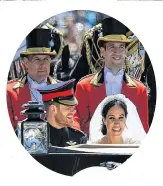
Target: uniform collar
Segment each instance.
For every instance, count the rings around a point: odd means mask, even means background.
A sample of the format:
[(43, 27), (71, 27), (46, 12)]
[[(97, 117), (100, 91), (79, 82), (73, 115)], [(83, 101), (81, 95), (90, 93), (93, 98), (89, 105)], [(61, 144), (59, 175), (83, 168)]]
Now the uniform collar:
[[(102, 70), (95, 74), (95, 75), (92, 79), (90, 83), (91, 84), (98, 87), (102, 85), (104, 82), (104, 67)], [(124, 71), (123, 80), (129, 87), (134, 87), (132, 88), (136, 87), (137, 87), (137, 86), (131, 77), (125, 72)]]
[[(19, 88), (23, 88), (24, 86), (28, 81), (27, 77), (27, 73), (19, 79), (18, 78), (17, 83), (13, 86), (13, 90), (14, 88), (15, 90)], [(47, 81), (48, 84), (52, 84), (57, 83), (57, 80), (53, 78), (50, 76), (48, 76)]]

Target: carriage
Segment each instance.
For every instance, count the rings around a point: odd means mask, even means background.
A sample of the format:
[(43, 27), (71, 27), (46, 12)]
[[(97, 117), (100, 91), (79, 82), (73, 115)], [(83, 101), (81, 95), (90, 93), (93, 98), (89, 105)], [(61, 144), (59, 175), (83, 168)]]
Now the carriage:
[[(105, 167), (110, 170), (115, 168), (126, 161), (137, 150), (139, 146), (131, 145), (124, 145), (117, 146), (105, 145), (76, 145), (78, 146), (63, 147), (65, 148), (57, 147), (50, 147), (47, 154), (33, 154), (32, 156), (39, 162), (46, 167), (56, 172), (66, 175), (72, 176), (81, 170), (89, 167), (96, 166), (100, 166)], [(53, 60), (51, 64), (50, 75), (58, 79), (63, 81), (75, 78), (77, 83), (83, 76), (90, 74), (95, 73), (102, 69), (104, 65), (104, 61), (100, 56), (100, 52), (98, 47), (96, 43), (98, 38), (101, 34), (102, 30), (102, 24), (97, 24), (87, 31), (85, 33), (82, 40), (80, 53), (71, 53), (69, 46), (65, 41), (62, 32), (46, 22), (46, 26), (52, 30), (53, 38), (52, 44), (52, 48), (56, 50), (57, 56)], [(130, 31), (127, 34), (127, 36), (132, 38), (133, 42), (128, 45), (128, 52), (124, 67), (125, 71), (131, 76), (144, 83), (148, 90), (149, 96), (149, 121), (151, 125), (155, 109), (156, 99), (156, 88), (154, 72), (152, 66), (151, 62), (148, 55), (143, 46), (136, 36)], [(26, 43), (23, 41), (14, 57), (8, 76), (8, 80), (18, 78), (26, 73), (25, 69), (19, 57), (20, 52), (25, 49)], [(39, 25), (40, 28), (44, 25)]]

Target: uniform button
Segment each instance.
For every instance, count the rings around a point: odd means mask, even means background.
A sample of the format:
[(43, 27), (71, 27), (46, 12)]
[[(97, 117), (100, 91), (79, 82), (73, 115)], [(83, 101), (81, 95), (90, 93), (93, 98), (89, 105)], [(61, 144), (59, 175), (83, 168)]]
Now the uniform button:
[(16, 117), (15, 115), (14, 120), (17, 121), (18, 119), (17, 115)]

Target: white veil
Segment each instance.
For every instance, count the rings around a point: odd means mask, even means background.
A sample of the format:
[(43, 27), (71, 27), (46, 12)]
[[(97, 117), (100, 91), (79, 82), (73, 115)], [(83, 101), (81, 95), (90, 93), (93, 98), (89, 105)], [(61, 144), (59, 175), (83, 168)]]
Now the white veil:
[(116, 98), (125, 101), (127, 108), (128, 116), (127, 114), (126, 127), (122, 135), (122, 137), (127, 138), (131, 138), (140, 142), (143, 140), (146, 134), (136, 109), (136, 106), (127, 98), (122, 94), (116, 94), (118, 95), (114, 95), (106, 97), (98, 106), (95, 111), (90, 122), (89, 139), (88, 143), (96, 142), (98, 140), (103, 137), (103, 135), (101, 131), (102, 119), (101, 111), (102, 107), (102, 105), (109, 101), (110, 100), (112, 100)]

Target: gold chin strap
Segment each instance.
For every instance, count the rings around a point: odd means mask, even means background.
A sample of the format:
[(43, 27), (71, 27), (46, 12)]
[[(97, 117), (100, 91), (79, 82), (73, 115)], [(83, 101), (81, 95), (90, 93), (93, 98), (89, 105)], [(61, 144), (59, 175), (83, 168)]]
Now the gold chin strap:
[(28, 52), (50, 52), (52, 50), (50, 48), (40, 47), (42, 48), (37, 47), (35, 48), (29, 48), (25, 51)]

